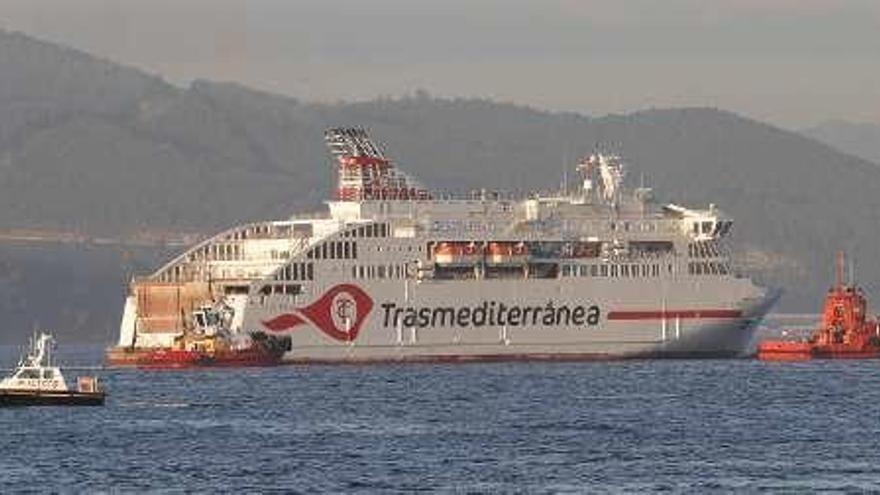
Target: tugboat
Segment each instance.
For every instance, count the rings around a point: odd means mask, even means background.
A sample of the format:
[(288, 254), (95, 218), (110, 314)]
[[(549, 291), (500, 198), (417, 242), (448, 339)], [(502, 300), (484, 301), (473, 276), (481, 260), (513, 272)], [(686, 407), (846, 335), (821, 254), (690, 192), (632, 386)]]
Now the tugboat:
[(31, 341), (31, 350), (21, 358), (14, 373), (0, 382), (0, 406), (65, 405), (100, 406), (104, 404), (105, 393), (97, 377), (91, 376), (78, 377), (76, 390), (72, 390), (68, 387), (60, 369), (51, 363), (51, 348), (55, 341), (49, 333), (42, 333)]
[(825, 299), (821, 326), (815, 330), (809, 339), (801, 341), (771, 340), (762, 342), (758, 348), (758, 358), (764, 360), (850, 359), (876, 358), (880, 357), (880, 325), (877, 320), (867, 318), (867, 301), (862, 290), (854, 285), (846, 285), (843, 280), (843, 270), (844, 262), (843, 253), (838, 254), (836, 285), (829, 290)]
[(272, 366), (280, 364), (283, 354), (289, 350), (291, 342), (290, 337), (267, 335), (261, 332), (255, 332), (248, 335), (233, 335), (227, 330), (233, 315), (231, 311), (222, 305), (205, 305), (193, 311), (192, 323), (185, 328), (182, 334), (174, 338), (172, 346), (168, 348), (161, 348), (135, 354), (128, 362), (114, 361), (110, 364), (130, 364), (143, 369), (170, 369), (208, 367), (231, 367)]

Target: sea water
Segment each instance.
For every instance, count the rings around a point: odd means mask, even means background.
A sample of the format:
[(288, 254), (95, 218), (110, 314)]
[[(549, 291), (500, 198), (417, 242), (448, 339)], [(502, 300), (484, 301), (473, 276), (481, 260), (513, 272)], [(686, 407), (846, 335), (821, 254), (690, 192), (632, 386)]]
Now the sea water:
[[(105, 407), (0, 408), (0, 491), (239, 492), (457, 492), (710, 491), (880, 490), (880, 361), (819, 361), (804, 363), (768, 363), (751, 360), (651, 360), (611, 362), (290, 366), (270, 368), (164, 371), (98, 370), (110, 393)], [(100, 348), (78, 348), (64, 358), (73, 367), (101, 362)], [(7, 348), (2, 354), (4, 368), (14, 365), (14, 351)]]

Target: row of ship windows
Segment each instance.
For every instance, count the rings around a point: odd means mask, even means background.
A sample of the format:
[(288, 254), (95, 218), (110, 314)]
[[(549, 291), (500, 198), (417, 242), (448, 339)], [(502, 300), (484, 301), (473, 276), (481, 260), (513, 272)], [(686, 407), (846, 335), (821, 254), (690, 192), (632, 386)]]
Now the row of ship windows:
[(616, 231), (621, 230), (627, 232), (632, 231), (639, 230), (643, 232), (654, 232), (656, 229), (656, 225), (651, 222), (645, 222), (633, 224), (627, 221), (618, 223), (614, 222), (610, 222), (608, 226), (610, 231)]
[(710, 242), (706, 242), (688, 243), (688, 251), (689, 257), (696, 258), (707, 258), (718, 257), (722, 255), (718, 246), (715, 242), (708, 241)]
[[(451, 220), (436, 220), (431, 225), (430, 230), (434, 232), (450, 232), (454, 231), (485, 232), (494, 232), (506, 226), (492, 222)], [(653, 222), (634, 222), (625, 221), (621, 222), (611, 222), (602, 225), (611, 231), (637, 232), (635, 231), (648, 232), (654, 232), (658, 230), (658, 225)], [(585, 222), (578, 220), (556, 220), (553, 225), (569, 230), (576, 230), (585, 228)]]
[(276, 275), (276, 280), (314, 280), (314, 272), (313, 263), (293, 263), (282, 268)]
[(719, 262), (690, 262), (688, 265), (688, 273), (692, 275), (726, 275), (730, 273), (730, 268), (727, 263)]
[[(601, 265), (562, 265), (561, 277), (660, 277), (661, 267), (657, 264), (603, 264)], [(690, 262), (688, 266), (688, 275), (726, 275), (730, 273), (730, 268), (727, 263), (719, 262)], [(673, 265), (667, 265), (667, 272), (672, 273)]]
[[(623, 264), (581, 265), (570, 265), (566, 264), (562, 266), (561, 277), (660, 277), (661, 268), (659, 264)], [(668, 270), (672, 272), (672, 265), (668, 265)]]
[(301, 284), (276, 284), (272, 285), (266, 284), (260, 290), (260, 294), (264, 296), (273, 294), (296, 295), (302, 294), (303, 290)]
[(381, 238), (388, 237), (390, 232), (389, 224), (383, 223), (378, 223), (376, 224), (369, 224), (360, 226), (343, 232), (341, 237), (377, 238)]
[(198, 260), (205, 260), (209, 261), (213, 260), (226, 261), (239, 260), (243, 258), (243, 253), (240, 245), (236, 244), (224, 244), (213, 244), (205, 246), (189, 254), (187, 260), (191, 262)]
[(402, 279), (407, 278), (407, 265), (395, 264), (393, 265), (356, 265), (351, 267), (351, 276), (355, 279)]
[(308, 251), (306, 257), (310, 259), (357, 259), (357, 243), (352, 241), (334, 241), (324, 243)]

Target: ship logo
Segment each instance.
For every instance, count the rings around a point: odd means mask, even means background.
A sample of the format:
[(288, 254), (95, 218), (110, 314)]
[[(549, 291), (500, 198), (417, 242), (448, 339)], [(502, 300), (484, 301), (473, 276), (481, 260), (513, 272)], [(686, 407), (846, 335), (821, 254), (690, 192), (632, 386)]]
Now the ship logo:
[(333, 287), (323, 294), (319, 299), (308, 306), (296, 309), (292, 312), (282, 314), (262, 322), (263, 326), (271, 332), (276, 333), (286, 333), (303, 324), (311, 324), (333, 339), (345, 342), (350, 342), (356, 339), (364, 322), (374, 305), (373, 300), (361, 288), (351, 284), (340, 284)]

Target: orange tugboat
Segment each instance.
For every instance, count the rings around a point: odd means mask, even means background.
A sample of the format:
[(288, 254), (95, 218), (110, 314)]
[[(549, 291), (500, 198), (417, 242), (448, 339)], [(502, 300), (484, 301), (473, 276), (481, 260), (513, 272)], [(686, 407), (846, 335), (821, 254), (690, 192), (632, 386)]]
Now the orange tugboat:
[(867, 301), (861, 289), (843, 282), (843, 253), (838, 256), (836, 285), (828, 291), (825, 300), (821, 325), (807, 341), (767, 340), (758, 345), (758, 358), (764, 360), (852, 359), (873, 358), (880, 358), (880, 324), (874, 319), (867, 319)]

